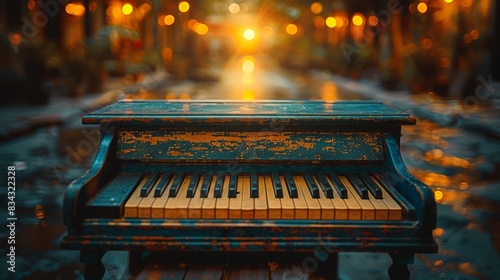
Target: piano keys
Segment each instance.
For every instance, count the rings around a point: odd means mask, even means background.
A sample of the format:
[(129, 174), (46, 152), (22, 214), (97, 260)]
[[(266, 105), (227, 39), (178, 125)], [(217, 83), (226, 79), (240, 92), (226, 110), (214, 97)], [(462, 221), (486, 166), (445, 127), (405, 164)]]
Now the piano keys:
[[(363, 174), (314, 173), (294, 174), (285, 171), (283, 174), (257, 173), (226, 174), (222, 172), (194, 173), (156, 172), (152, 173), (119, 174), (114, 178), (122, 184), (127, 184), (131, 194), (127, 200), (120, 198), (124, 203), (115, 207), (119, 209), (105, 211), (117, 214), (123, 210), (123, 214), (107, 216), (110, 218), (150, 218), (195, 219), (219, 217), (233, 219), (272, 219), (375, 220), (402, 220), (402, 207), (377, 180), (375, 175)], [(87, 205), (88, 210), (102, 217), (100, 202), (110, 191), (105, 187), (102, 192), (96, 195)], [(376, 186), (367, 189), (367, 194), (364, 198), (355, 189), (354, 184)], [(216, 209), (229, 209), (229, 215), (216, 215)], [(285, 189), (285, 197), (277, 197), (276, 187)], [(108, 187), (113, 188), (119, 184), (111, 180)], [(230, 193), (230, 186), (235, 186), (234, 197)], [(120, 181), (122, 177), (129, 178), (127, 182)], [(331, 178), (338, 183), (335, 188)], [(296, 193), (296, 197), (291, 197), (291, 193)], [(124, 191), (122, 196), (128, 196)], [(344, 194), (343, 189), (349, 190)], [(322, 187), (318, 188), (321, 181)], [(285, 209), (280, 208), (284, 205)]]
[(415, 120), (407, 114), (370, 101), (323, 102), (319, 101), (174, 101), (135, 101), (117, 103), (83, 117), (83, 124), (99, 124), (102, 136), (99, 150), (90, 171), (69, 186), (64, 199), (64, 220), (69, 232), (61, 242), (62, 248), (80, 250), (81, 261), (89, 264), (83, 275), (90, 279), (102, 277), (101, 256), (108, 250), (150, 251), (155, 250), (196, 252), (201, 251), (310, 253), (313, 257), (317, 248), (326, 248), (330, 251), (388, 252), (394, 261), (388, 271), (391, 279), (408, 279), (407, 264), (412, 263), (415, 253), (434, 253), (438, 248), (432, 236), (436, 221), (436, 204), (431, 190), (408, 173), (399, 152), (401, 125), (414, 124)]

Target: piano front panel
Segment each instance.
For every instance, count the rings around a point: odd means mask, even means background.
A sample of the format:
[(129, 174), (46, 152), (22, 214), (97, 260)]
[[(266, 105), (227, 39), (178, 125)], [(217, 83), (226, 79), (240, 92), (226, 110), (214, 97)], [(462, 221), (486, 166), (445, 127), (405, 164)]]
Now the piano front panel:
[[(207, 172), (179, 173), (161, 172), (147, 172), (121, 173), (87, 204), (88, 212), (90, 217), (111, 218), (170, 219), (223, 219), (242, 220), (265, 219), (306, 220), (404, 220), (404, 213), (401, 204), (393, 192), (380, 183), (375, 174), (341, 174), (317, 172), (298, 173), (280, 172), (275, 177), (270, 173), (243, 173)], [(102, 216), (94, 202), (99, 201), (101, 195), (109, 195), (118, 185), (114, 180), (120, 180), (122, 174), (131, 180), (127, 182), (120, 181), (120, 190), (129, 189), (128, 193), (122, 192), (126, 199), (117, 197), (118, 200), (123, 201), (123, 205), (114, 205), (117, 209), (105, 213), (121, 213), (117, 216)], [(362, 198), (358, 189), (369, 184), (375, 185), (377, 190), (368, 187), (368, 197)], [(283, 187), (282, 197), (277, 197), (276, 186)], [(342, 198), (341, 194), (344, 187), (348, 194)], [(232, 189), (231, 185), (235, 187), (235, 196), (231, 195)], [(343, 186), (336, 186), (339, 182)]]
[(250, 161), (255, 160), (324, 161), (330, 160), (341, 161), (383, 161), (382, 137), (380, 132), (353, 132), (337, 131), (331, 132), (277, 131), (249, 131), (245, 132), (231, 131), (160, 131), (119, 131), (118, 138), (117, 157), (122, 160), (146, 160), (150, 161), (179, 160), (213, 161), (236, 160)]

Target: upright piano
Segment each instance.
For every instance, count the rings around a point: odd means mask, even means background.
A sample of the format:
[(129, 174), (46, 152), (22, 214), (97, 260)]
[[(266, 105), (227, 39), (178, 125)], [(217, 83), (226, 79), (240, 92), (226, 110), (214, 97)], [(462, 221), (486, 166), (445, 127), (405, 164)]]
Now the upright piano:
[(432, 235), (436, 220), (436, 205), (432, 190), (412, 176), (406, 169), (399, 150), (401, 125), (415, 124), (415, 119), (408, 114), (371, 101), (188, 101), (121, 101), (85, 116), (83, 124), (99, 125), (101, 134), (100, 146), (90, 170), (67, 188), (64, 200), (64, 221), (69, 230), (62, 241), (62, 248), (80, 250), (81, 261), (88, 264), (84, 274), (89, 277), (102, 276), (104, 272), (101, 258), (107, 250), (193, 252), (290, 252), (313, 252), (319, 246), (329, 251), (388, 252), (394, 261), (389, 270), (391, 279), (409, 279), (408, 264), (413, 263), (415, 253), (436, 253), (437, 247)]

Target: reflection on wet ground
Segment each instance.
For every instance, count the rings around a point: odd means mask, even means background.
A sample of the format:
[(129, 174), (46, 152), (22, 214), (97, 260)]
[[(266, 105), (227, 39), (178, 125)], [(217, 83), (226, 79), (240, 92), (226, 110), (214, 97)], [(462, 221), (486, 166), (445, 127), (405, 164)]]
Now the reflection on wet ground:
[[(416, 126), (404, 126), (401, 150), (408, 168), (415, 176), (433, 189), (438, 203), (438, 223), (434, 235), (440, 246), (439, 254), (419, 255), (411, 269), (413, 279), (491, 279), (500, 274), (500, 223), (497, 216), (500, 211), (499, 175), (500, 167), (500, 142), (492, 140), (482, 135), (451, 127), (442, 127), (429, 121), (419, 120)], [(0, 166), (17, 165), (16, 209), (18, 218), (16, 248), (17, 278), (36, 279), (68, 279), (81, 278), (81, 269), (77, 252), (59, 250), (59, 242), (66, 230), (62, 222), (62, 196), (68, 184), (74, 179), (82, 175), (90, 165), (95, 147), (85, 147), (84, 156), (79, 158), (74, 157), (74, 145), (82, 136), (82, 127), (78, 125), (59, 128), (51, 127), (38, 129), (32, 134), (0, 144)], [(184, 81), (169, 85), (155, 91), (141, 90), (126, 97), (137, 99), (321, 99), (327, 100), (360, 99), (356, 94), (343, 91), (332, 82), (305, 74), (288, 72), (277, 68), (268, 60), (255, 57), (238, 57), (221, 70), (219, 82), (196, 83)], [(364, 279), (369, 275), (385, 279), (390, 260), (382, 254), (357, 254), (345, 253), (340, 256), (340, 274), (342, 279)], [(127, 279), (126, 264), (127, 256), (124, 252), (112, 252), (103, 258), (108, 270), (106, 279)], [(0, 252), (4, 257), (7, 253), (6, 231), (2, 231)], [(2, 189), (0, 203), (6, 206), (6, 190)], [(1, 270), (0, 278), (7, 279), (6, 270)], [(355, 264), (360, 261), (368, 265), (361, 268)], [(2, 211), (0, 221), (6, 221), (6, 214)], [(2, 174), (3, 183), (6, 175)]]

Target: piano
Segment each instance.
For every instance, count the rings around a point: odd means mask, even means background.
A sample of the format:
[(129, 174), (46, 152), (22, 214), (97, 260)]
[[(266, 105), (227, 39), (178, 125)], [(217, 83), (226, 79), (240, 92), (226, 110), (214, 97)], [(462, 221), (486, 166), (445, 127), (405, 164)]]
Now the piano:
[(394, 261), (388, 272), (391, 279), (409, 279), (408, 264), (413, 263), (415, 253), (435, 253), (438, 248), (432, 234), (436, 221), (436, 206), (433, 191), (408, 172), (400, 154), (401, 125), (416, 124), (415, 119), (408, 114), (371, 101), (187, 101), (121, 101), (85, 116), (81, 122), (91, 125), (99, 125), (101, 134), (100, 146), (90, 170), (68, 187), (64, 199), (64, 221), (69, 231), (62, 241), (62, 248), (80, 250), (81, 261), (87, 264), (84, 274), (87, 278), (102, 277), (105, 271), (100, 259), (107, 250), (127, 250), (134, 254), (141, 251), (204, 252), (315, 252), (319, 246), (331, 252), (351, 251), (360, 252), (388, 252)]

